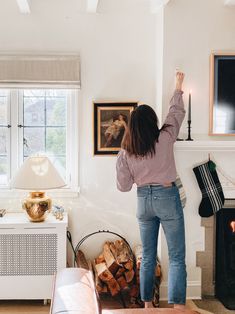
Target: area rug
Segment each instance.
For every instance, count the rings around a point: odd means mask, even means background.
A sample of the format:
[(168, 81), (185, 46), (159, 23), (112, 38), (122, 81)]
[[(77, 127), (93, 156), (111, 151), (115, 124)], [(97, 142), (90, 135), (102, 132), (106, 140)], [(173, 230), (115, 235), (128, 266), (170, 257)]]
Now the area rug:
[(235, 311), (233, 310), (229, 310), (225, 308), (221, 302), (216, 299), (205, 299), (201, 300), (193, 300), (193, 301), (197, 306), (197, 307), (205, 310), (215, 314), (235, 314)]

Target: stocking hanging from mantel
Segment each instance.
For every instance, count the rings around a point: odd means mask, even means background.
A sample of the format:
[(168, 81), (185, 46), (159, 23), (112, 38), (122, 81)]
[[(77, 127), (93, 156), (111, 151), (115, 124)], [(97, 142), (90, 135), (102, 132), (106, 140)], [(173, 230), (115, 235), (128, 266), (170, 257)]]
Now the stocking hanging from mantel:
[(221, 184), (218, 177), (216, 169), (216, 165), (213, 161), (209, 160), (209, 161), (193, 168), (194, 173), (196, 177), (198, 184), (202, 194), (202, 200), (199, 206), (199, 215), (202, 217), (210, 217), (223, 207), (225, 198), (223, 192)]

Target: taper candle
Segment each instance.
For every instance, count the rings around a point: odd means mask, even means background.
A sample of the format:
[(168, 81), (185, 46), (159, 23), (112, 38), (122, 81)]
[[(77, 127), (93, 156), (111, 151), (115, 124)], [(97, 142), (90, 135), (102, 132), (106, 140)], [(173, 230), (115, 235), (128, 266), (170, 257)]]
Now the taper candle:
[(188, 111), (188, 121), (191, 121), (191, 95), (192, 91), (190, 89), (189, 96)]

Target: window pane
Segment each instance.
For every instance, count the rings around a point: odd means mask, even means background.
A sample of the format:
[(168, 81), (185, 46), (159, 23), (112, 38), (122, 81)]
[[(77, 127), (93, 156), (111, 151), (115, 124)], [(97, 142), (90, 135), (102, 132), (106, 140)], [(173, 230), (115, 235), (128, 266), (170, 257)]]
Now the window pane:
[(24, 156), (26, 156), (37, 153), (38, 152), (44, 152), (45, 150), (45, 128), (39, 128), (34, 127), (30, 128), (24, 128)]
[(24, 94), (23, 92), (24, 97), (40, 97), (40, 96), (44, 97), (45, 95), (45, 90), (35, 89), (37, 90), (30, 89), (28, 90), (24, 90)]
[(63, 127), (59, 127), (61, 128), (47, 128), (46, 137), (46, 151), (55, 155), (65, 155), (66, 153), (66, 129)]
[(7, 125), (7, 97), (3, 96), (2, 97), (0, 92), (0, 125)]
[(28, 98), (24, 98), (24, 125), (29, 126), (40, 126), (45, 124), (45, 119), (44, 102), (44, 98), (38, 97), (26, 97)]
[(68, 91), (63, 89), (59, 89), (57, 90), (46, 90), (46, 96), (51, 97), (67, 97)]
[(5, 157), (0, 157), (0, 185), (6, 185), (7, 183), (7, 158)]
[(44, 90), (24, 90), (23, 95), (23, 106), (24, 126), (23, 130), (24, 136), (24, 157), (37, 153), (47, 153), (52, 160), (62, 177), (66, 180), (66, 162), (67, 120), (67, 114), (69, 90), (59, 89), (48, 89)]
[(0, 155), (6, 155), (7, 151), (7, 142), (6, 137), (7, 139), (7, 133), (8, 129), (4, 127), (0, 127)]
[(66, 102), (66, 98), (57, 98), (51, 97), (46, 99), (46, 124), (49, 125), (54, 126), (52, 125), (61, 126), (65, 126), (66, 124), (66, 109), (67, 105)]

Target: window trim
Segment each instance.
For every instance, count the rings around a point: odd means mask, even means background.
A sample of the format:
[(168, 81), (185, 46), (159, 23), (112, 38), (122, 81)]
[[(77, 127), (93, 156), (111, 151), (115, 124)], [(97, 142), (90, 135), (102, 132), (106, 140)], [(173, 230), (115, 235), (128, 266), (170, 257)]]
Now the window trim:
[[(70, 89), (68, 105), (67, 128), (68, 136), (66, 135), (67, 142), (66, 148), (66, 170), (69, 175), (68, 185), (60, 189), (46, 190), (47, 194), (53, 197), (77, 197), (80, 191), (78, 175), (79, 155), (78, 149), (79, 145), (78, 140), (79, 123), (78, 112), (78, 107), (79, 89)], [(20, 116), (20, 104), (19, 99), (21, 92), (21, 86), (17, 89), (9, 89), (9, 99), (8, 108), (9, 112), (8, 117), (11, 127), (8, 133), (9, 138), (8, 143), (8, 165), (9, 169), (8, 174), (11, 178), (13, 172), (14, 174), (19, 167), (21, 155), (23, 157), (23, 147), (20, 143), (20, 135), (21, 129), (17, 126), (21, 123)], [(8, 186), (0, 186), (0, 198), (8, 198), (10, 197), (14, 199), (19, 198), (26, 197), (28, 191), (12, 189)], [(46, 87), (49, 89), (55, 89), (54, 86)], [(17, 109), (16, 111), (13, 104), (17, 104)], [(40, 86), (37, 86), (37, 89), (44, 89)], [(63, 89), (69, 89), (67, 86)], [(67, 155), (68, 150), (71, 153)]]

